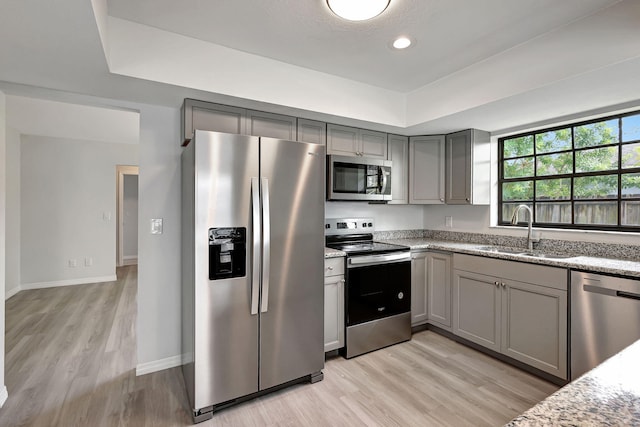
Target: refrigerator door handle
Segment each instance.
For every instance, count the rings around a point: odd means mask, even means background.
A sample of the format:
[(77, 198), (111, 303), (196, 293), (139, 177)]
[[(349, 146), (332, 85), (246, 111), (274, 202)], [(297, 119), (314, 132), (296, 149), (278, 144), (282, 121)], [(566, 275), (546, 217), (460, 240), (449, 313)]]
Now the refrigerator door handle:
[(263, 219), (262, 238), (262, 281), (261, 312), (267, 312), (268, 308), (269, 288), (270, 264), (270, 204), (268, 179), (263, 177), (261, 180), (262, 194), (262, 215)]
[(251, 184), (252, 208), (252, 255), (253, 259), (252, 266), (251, 295), (251, 315), (258, 315), (259, 295), (260, 273), (260, 239), (261, 233), (260, 214), (259, 181), (257, 177), (251, 177)]

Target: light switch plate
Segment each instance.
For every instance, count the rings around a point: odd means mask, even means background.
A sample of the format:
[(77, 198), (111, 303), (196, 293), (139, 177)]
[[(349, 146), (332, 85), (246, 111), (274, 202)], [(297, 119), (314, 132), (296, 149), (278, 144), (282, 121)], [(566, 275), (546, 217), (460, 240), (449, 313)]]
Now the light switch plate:
[(162, 234), (163, 232), (163, 219), (161, 218), (155, 218), (150, 220), (151, 228), (151, 234)]

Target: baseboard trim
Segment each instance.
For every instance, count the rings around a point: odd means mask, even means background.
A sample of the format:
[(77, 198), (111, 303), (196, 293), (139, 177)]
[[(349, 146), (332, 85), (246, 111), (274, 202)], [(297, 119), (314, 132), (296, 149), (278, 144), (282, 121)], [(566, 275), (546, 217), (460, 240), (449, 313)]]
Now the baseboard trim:
[(182, 362), (182, 356), (180, 355), (175, 356), (140, 364), (136, 365), (136, 376), (146, 375), (147, 374), (167, 369), (179, 366), (181, 366)]
[(2, 389), (0, 389), (0, 408), (2, 407), (8, 398), (8, 392), (6, 386), (2, 386)]
[(17, 286), (17, 287), (11, 289), (5, 292), (5, 301), (15, 295), (22, 290), (22, 288), (21, 286)]
[(23, 284), (20, 286), (20, 290), (40, 289), (53, 287), (68, 286), (96, 283), (108, 282), (117, 281), (117, 275), (110, 275), (106, 276), (89, 277), (74, 279), (69, 279), (56, 281), (31, 283), (27, 284)]

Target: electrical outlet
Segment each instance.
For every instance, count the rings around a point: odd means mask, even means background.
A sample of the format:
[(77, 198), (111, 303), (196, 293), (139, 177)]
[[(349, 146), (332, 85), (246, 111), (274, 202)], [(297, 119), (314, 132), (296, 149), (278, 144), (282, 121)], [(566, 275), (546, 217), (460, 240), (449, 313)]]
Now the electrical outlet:
[(76, 268), (77, 266), (77, 260), (75, 259), (69, 259), (68, 262), (68, 267), (72, 268)]
[(86, 267), (91, 267), (93, 264), (93, 259), (90, 257), (86, 257), (84, 261), (85, 268)]
[(162, 234), (163, 232), (163, 219), (161, 218), (155, 218), (150, 220), (150, 230), (151, 234)]
[(445, 227), (450, 228), (452, 228), (452, 216), (445, 216)]

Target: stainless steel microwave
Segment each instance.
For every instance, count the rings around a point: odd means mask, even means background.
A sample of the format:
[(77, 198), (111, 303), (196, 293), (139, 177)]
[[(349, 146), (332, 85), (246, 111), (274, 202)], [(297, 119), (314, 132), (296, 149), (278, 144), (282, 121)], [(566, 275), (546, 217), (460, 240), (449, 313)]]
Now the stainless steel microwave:
[(392, 199), (391, 188), (391, 173), (392, 161), (359, 157), (328, 155), (327, 160), (327, 200), (376, 201), (388, 201)]

